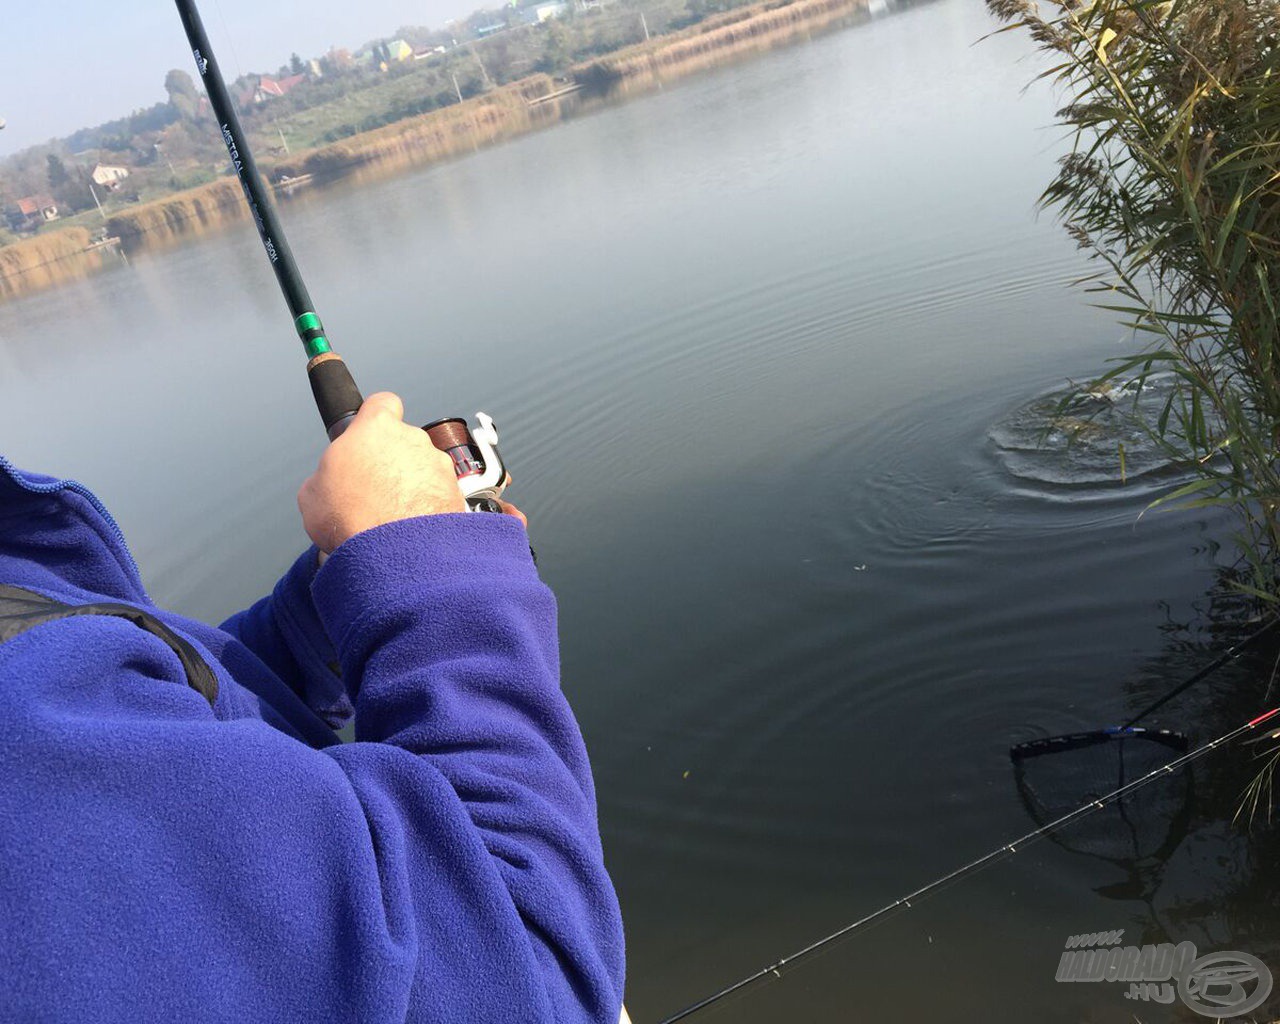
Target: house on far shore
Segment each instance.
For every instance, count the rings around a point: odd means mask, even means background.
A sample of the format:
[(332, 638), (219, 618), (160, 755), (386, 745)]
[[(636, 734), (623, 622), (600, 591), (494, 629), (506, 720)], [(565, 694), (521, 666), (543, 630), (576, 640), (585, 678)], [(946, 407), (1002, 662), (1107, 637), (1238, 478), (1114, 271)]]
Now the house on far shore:
[(278, 79), (271, 76), (264, 75), (260, 76), (258, 85), (254, 91), (252, 99), (254, 103), (260, 104), (271, 98), (282, 97), (307, 79), (307, 74), (298, 74)]
[(122, 182), (130, 175), (130, 171), (124, 167), (98, 164), (92, 173), (92, 179), (94, 183), (111, 191), (115, 191), (119, 189)]
[(20, 199), (5, 211), (6, 218), (12, 230), (17, 232), (33, 230), (43, 223), (57, 220), (61, 216), (56, 201), (49, 195), (36, 195)]
[(412, 59), (414, 55), (413, 49), (404, 39), (397, 39), (386, 44), (388, 52), (392, 60), (399, 61), (404, 61)]
[(569, 3), (556, 0), (549, 0), (549, 2), (543, 2), (524, 8), (522, 14), (525, 21), (531, 24), (541, 24), (553, 18), (561, 17), (568, 13), (570, 9)]

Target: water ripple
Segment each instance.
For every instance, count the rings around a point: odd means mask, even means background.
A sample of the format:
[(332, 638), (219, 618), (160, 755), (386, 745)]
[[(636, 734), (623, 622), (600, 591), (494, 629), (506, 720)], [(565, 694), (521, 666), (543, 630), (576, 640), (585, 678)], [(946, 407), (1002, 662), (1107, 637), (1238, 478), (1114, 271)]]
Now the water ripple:
[(1144, 385), (1098, 390), (1077, 395), (1065, 387), (1039, 394), (992, 427), (989, 436), (994, 456), (1011, 481), (1017, 494), (1049, 501), (1130, 501), (1139, 497), (1148, 501), (1173, 487), (1186, 473), (1175, 466), (1166, 450), (1153, 438), (1152, 431), (1172, 389), (1171, 377), (1152, 377)]

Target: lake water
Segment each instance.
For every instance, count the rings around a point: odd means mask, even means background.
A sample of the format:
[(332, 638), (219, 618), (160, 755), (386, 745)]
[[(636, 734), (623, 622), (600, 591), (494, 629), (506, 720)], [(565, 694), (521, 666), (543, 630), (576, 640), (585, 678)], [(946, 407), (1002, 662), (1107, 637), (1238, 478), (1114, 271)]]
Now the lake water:
[[(1015, 789), (1006, 751), (1015, 741), (1115, 723), (1212, 657), (1221, 646), (1208, 611), (1227, 529), (1204, 515), (1139, 513), (1171, 478), (1142, 466), (1141, 442), (1130, 438), (1132, 479), (1120, 484), (1115, 434), (1037, 449), (1048, 396), (1126, 350), (1130, 339), (1070, 283), (1087, 265), (1036, 200), (1063, 148), (1048, 89), (1021, 90), (1041, 66), (1013, 34), (973, 44), (994, 27), (973, 0), (942, 0), (709, 75), (443, 167), (291, 202), (283, 214), (321, 315), (365, 390), (396, 388), (418, 421), (483, 409), (495, 416), (546, 577), (561, 600), (564, 681), (593, 753), (607, 851), (630, 936), (628, 1002), (636, 1023), (659, 1019), (1032, 827)], [(252, 230), (244, 225), (81, 284), (0, 307), (0, 448), (20, 465), (82, 479), (116, 512), (157, 601), (214, 620), (262, 595), (304, 542), (293, 498), (323, 444), (287, 316)], [(1228, 824), (1248, 759), (1231, 751), (1197, 765), (1192, 822), (1135, 887), (1131, 869), (1046, 841), (698, 1019), (734, 1020), (1083, 1021), (1175, 1020), (1173, 1008), (1129, 1002), (1119, 984), (1063, 985), (1052, 980), (1067, 934), (1103, 930), (1264, 954), (1279, 946), (1265, 834), (1247, 840)], [(1204, 740), (1249, 717), (1263, 699), (1264, 674), (1247, 662), (1191, 691), (1152, 719)]]

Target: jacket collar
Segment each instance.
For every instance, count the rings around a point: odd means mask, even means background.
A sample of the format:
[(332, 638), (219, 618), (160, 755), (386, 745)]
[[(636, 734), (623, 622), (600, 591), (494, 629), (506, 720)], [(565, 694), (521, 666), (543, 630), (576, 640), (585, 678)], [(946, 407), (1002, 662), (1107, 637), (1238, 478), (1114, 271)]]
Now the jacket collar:
[(36, 588), (52, 596), (77, 600), (103, 599), (150, 604), (137, 567), (118, 525), (95, 495), (78, 482), (20, 471), (0, 455), (0, 582)]

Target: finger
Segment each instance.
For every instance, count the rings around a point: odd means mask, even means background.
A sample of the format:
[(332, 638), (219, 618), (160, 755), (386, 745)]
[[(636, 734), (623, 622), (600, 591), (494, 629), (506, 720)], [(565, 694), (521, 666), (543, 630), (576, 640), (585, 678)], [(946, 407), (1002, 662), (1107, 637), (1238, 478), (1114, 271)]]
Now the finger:
[(300, 513), (305, 514), (307, 508), (310, 502), (312, 493), (314, 489), (313, 478), (309, 476), (300, 486), (296, 495), (296, 500)]
[(402, 421), (404, 412), (403, 402), (399, 396), (391, 392), (378, 392), (367, 397), (361, 407), (360, 413), (366, 416), (377, 415), (391, 415), (398, 421)]
[(516, 517), (527, 530), (528, 522), (526, 515), (521, 510), (511, 503), (503, 501), (499, 499), (498, 502), (504, 513)]

